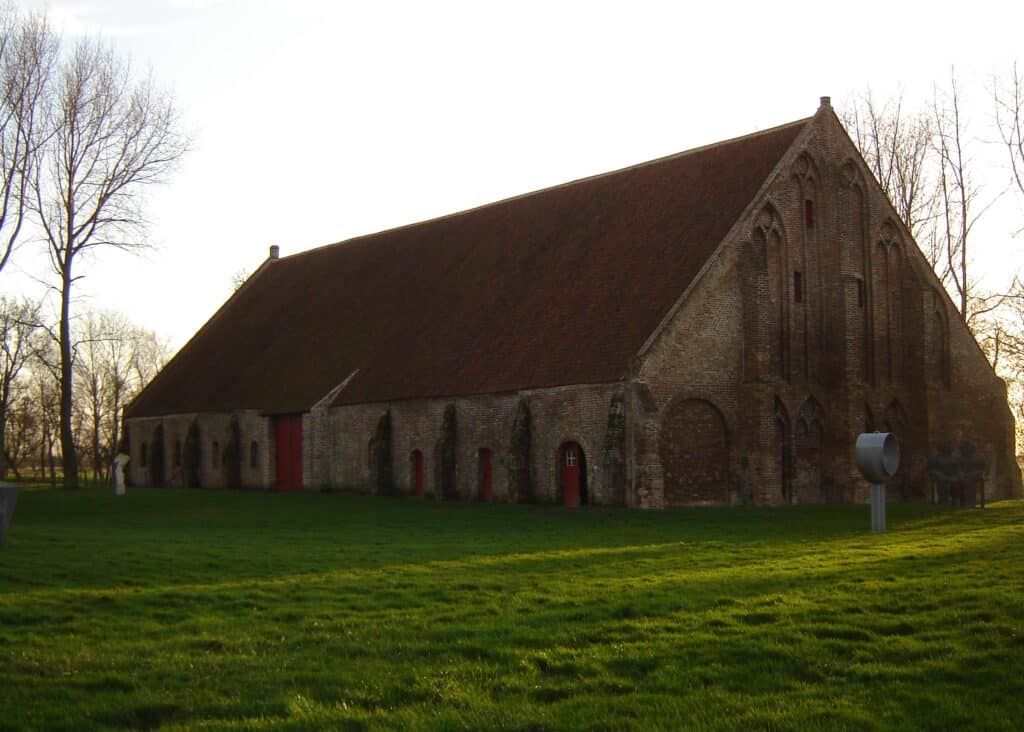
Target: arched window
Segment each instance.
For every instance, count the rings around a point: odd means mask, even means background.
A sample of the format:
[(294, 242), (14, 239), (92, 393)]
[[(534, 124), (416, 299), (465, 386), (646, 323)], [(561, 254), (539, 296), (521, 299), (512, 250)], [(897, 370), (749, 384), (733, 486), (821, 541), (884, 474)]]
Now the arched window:
[(877, 301), (877, 323), (879, 338), (881, 371), (891, 381), (902, 377), (902, 293), (901, 289), (902, 275), (902, 244), (897, 226), (891, 221), (886, 221), (882, 225), (876, 250), (875, 276), (874, 289)]
[(797, 449), (821, 449), (823, 440), (823, 409), (813, 397), (809, 397), (805, 402), (798, 415), (797, 440)]
[(933, 384), (938, 387), (948, 389), (950, 385), (950, 375), (948, 351), (948, 327), (942, 297), (938, 292), (933, 290), (932, 296), (933, 304), (930, 327), (930, 342), (928, 352), (928, 359), (929, 375)]
[(801, 502), (816, 502), (828, 500), (824, 482), (824, 413), (822, 408), (812, 395), (805, 401), (798, 414), (794, 442), (796, 461), (794, 475), (795, 481), (793, 497)]
[[(752, 247), (756, 260), (764, 260), (767, 278), (766, 286), (773, 295), (764, 302), (764, 321), (763, 332), (768, 336), (768, 342), (763, 345), (769, 354), (770, 372), (782, 379), (788, 379), (790, 372), (790, 313), (792, 309), (789, 280), (789, 267), (786, 241), (783, 235), (781, 219), (773, 207), (767, 204), (756, 217), (752, 235)], [(753, 333), (761, 332), (761, 327), (754, 327)]]
[(860, 379), (866, 383), (873, 383), (873, 348), (871, 340), (870, 322), (872, 315), (870, 272), (867, 265), (866, 226), (866, 208), (863, 177), (854, 161), (847, 161), (843, 168), (844, 183), (839, 190), (841, 216), (840, 222), (841, 238), (849, 245), (846, 251), (847, 261), (841, 268), (847, 268), (853, 278), (852, 286), (854, 290), (850, 302), (852, 311), (848, 314), (852, 337), (847, 339), (848, 357)]
[(815, 203), (817, 199), (818, 177), (817, 167), (809, 154), (805, 152), (798, 157), (792, 169), (792, 194), (797, 204), (796, 215), (791, 218), (792, 230), (797, 233), (797, 239), (791, 242), (788, 251), (788, 265), (793, 274), (792, 301), (805, 306), (793, 309), (790, 322), (792, 358), (790, 365), (790, 376), (799, 380), (815, 377), (821, 356), (822, 340), (819, 334), (825, 330), (821, 305), (821, 242), (815, 234), (816, 220)]
[(256, 441), (252, 441), (250, 445), (249, 458), (249, 464), (251, 469), (257, 469), (260, 467), (259, 450), (259, 446)]

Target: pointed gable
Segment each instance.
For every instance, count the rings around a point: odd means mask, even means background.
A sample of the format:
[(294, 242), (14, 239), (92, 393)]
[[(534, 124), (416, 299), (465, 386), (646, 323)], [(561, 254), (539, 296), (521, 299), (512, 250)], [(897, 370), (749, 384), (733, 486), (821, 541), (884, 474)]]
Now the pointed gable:
[(267, 263), (174, 358), (128, 409), (130, 417), (254, 408), (268, 413), (304, 412), (348, 378), (334, 401), (336, 405), (501, 392), (559, 385), (612, 382), (622, 378), (631, 359), (698, 273), (809, 120), (802, 120), (781, 127), (429, 221), (350, 240)]

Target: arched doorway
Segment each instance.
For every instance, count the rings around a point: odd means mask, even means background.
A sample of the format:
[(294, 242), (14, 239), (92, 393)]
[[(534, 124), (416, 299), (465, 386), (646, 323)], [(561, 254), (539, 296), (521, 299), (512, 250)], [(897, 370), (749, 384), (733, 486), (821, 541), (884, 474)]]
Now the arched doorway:
[(560, 447), (558, 462), (563, 505), (574, 506), (584, 505), (588, 503), (588, 494), (586, 460), (584, 451), (577, 442), (566, 442)]
[(425, 492), (424, 467), (424, 462), (423, 453), (417, 449), (412, 452), (410, 458), (411, 491), (414, 496), (423, 496)]
[(728, 442), (725, 421), (720, 411), (710, 402), (700, 399), (682, 399), (669, 406), (663, 418), (660, 433), (660, 455), (664, 473), (664, 496), (667, 505), (722, 504), (729, 502), (728, 461)]
[(488, 502), (493, 499), (493, 454), (491, 450), (487, 448), (480, 448), (478, 451), (478, 496), (481, 501)]

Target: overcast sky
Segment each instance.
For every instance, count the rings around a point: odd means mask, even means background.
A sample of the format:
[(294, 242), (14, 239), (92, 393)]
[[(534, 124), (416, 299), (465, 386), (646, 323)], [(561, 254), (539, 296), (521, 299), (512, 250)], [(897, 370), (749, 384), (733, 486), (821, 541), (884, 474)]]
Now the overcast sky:
[[(150, 239), (157, 248), (142, 256), (109, 251), (85, 263), (78, 289), (82, 305), (119, 309), (181, 346), (230, 294), (232, 274), (259, 266), (270, 244), (280, 244), (282, 255), (462, 209), (813, 115), (820, 95), (831, 95), (837, 109), (870, 86), (881, 99), (903, 88), (910, 100), (927, 100), (954, 64), (965, 88), (969, 121), (978, 138), (991, 140), (991, 74), (1009, 67), (1020, 48), (1024, 3), (814, 3), (472, 2), (334, 2), (250, 0), (101, 0), (45, 3), (24, 0), (24, 7), (44, 7), (67, 41), (88, 34), (109, 40), (176, 94), (195, 145), (169, 184), (149, 191)], [(1019, 203), (1005, 196), (987, 216), (977, 240), (983, 265), (999, 276), (1023, 264), (1024, 241), (1009, 236), (1024, 220)], [(43, 271), (26, 242), (0, 278), (2, 292), (29, 291)], [(1007, 184), (998, 146), (988, 143), (984, 194), (992, 198)]]

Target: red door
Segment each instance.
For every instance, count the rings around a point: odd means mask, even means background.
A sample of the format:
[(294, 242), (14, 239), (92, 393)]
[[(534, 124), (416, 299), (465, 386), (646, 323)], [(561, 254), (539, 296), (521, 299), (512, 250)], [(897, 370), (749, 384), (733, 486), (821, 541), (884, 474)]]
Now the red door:
[(274, 417), (276, 468), (276, 485), (278, 491), (298, 491), (302, 489), (302, 414), (296, 415), (283, 415)]
[(424, 476), (424, 463), (422, 451), (414, 450), (411, 456), (411, 470), (413, 478), (413, 494), (417, 496), (423, 496), (425, 491)]
[(580, 506), (580, 449), (577, 443), (572, 442), (565, 445), (562, 450), (561, 463), (564, 504), (568, 506)]
[(479, 491), (480, 499), (487, 502), (491, 501), (493, 497), (492, 476), (492, 451), (485, 448), (479, 451), (479, 459), (480, 481)]

